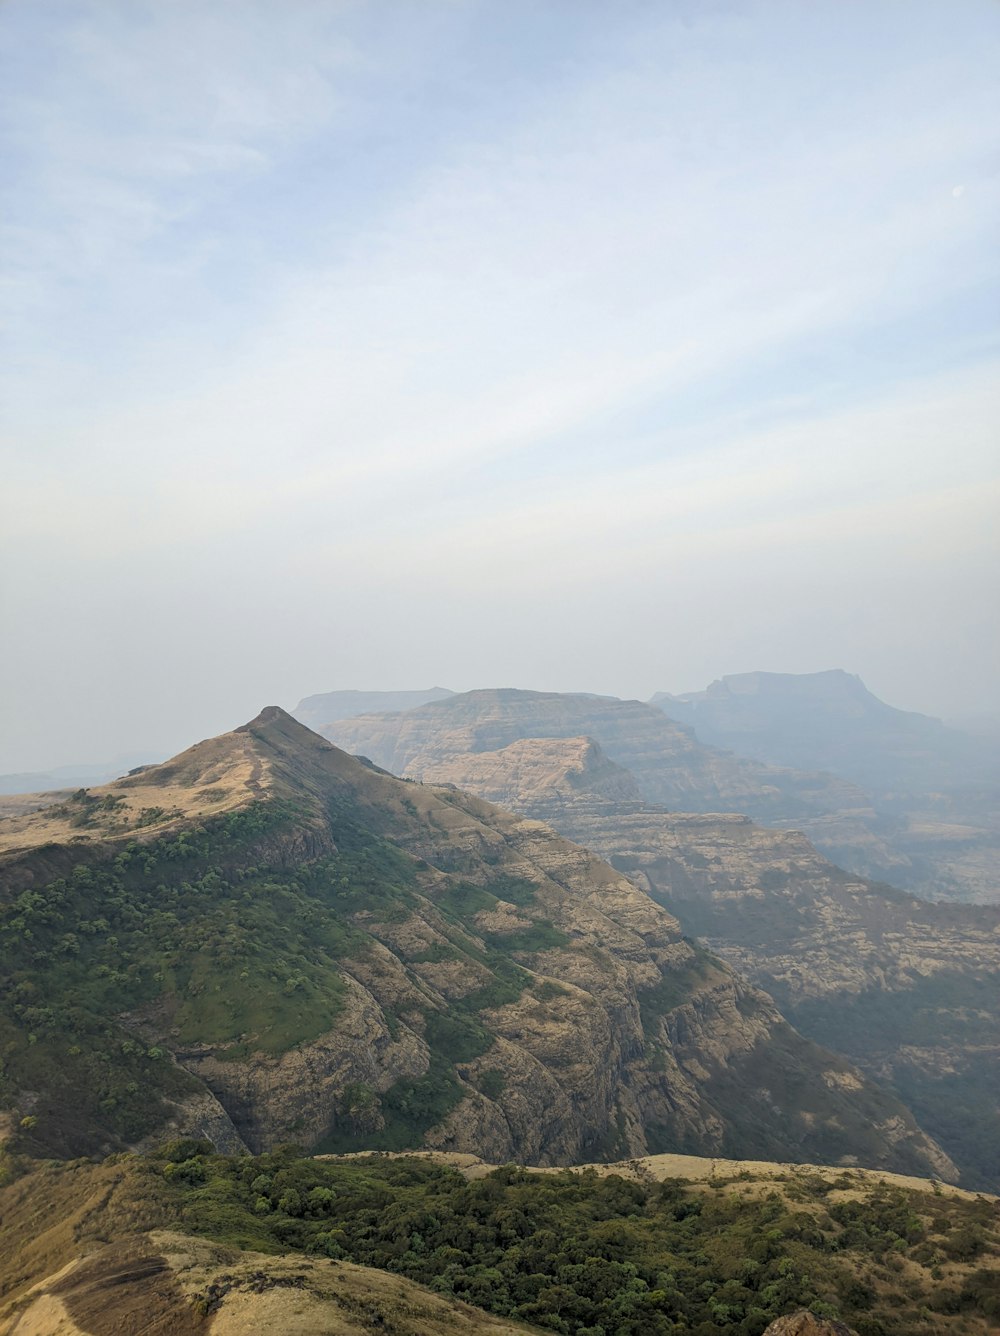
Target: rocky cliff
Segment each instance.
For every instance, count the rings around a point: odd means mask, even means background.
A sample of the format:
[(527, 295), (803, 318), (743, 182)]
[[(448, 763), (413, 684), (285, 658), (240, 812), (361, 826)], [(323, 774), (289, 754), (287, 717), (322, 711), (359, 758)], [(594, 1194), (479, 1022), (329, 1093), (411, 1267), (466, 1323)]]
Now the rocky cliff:
[[(497, 781), (511, 764), (505, 749), (526, 739), (547, 740), (591, 737), (608, 760), (630, 773), (645, 803), (690, 812), (740, 812), (773, 826), (801, 828), (829, 855), (864, 875), (893, 879), (924, 875), (918, 852), (896, 847), (901, 818), (876, 810), (869, 795), (848, 780), (822, 772), (770, 766), (702, 743), (688, 726), (666, 718), (661, 709), (632, 700), (531, 691), (472, 691), (408, 711), (338, 720), (319, 730), (333, 742), (411, 779), (447, 779), (461, 784), (458, 758), (469, 771), (469, 787), (476, 792), (502, 792)], [(959, 831), (952, 831), (956, 862), (967, 853)]]
[(750, 673), (724, 677), (703, 691), (674, 697), (662, 692), (651, 700), (672, 719), (694, 730), (701, 741), (768, 764), (829, 772), (863, 788), (879, 820), (865, 819), (870, 835), (867, 849), (861, 845), (858, 818), (828, 817), (809, 825), (809, 835), (827, 854), (859, 871), (885, 876), (931, 899), (952, 898), (984, 903), (1000, 901), (1000, 749), (993, 740), (970, 736), (924, 715), (895, 709), (873, 695), (857, 677), (838, 670), (811, 674)]
[(1000, 984), (1000, 912), (996, 908), (932, 903), (843, 871), (821, 856), (802, 832), (762, 828), (741, 815), (671, 812), (634, 797), (619, 770), (615, 778), (625, 796), (616, 800), (607, 792), (607, 759), (596, 744), (577, 739), (526, 739), (497, 750), (449, 754), (454, 736), (446, 729), (440, 745), (426, 738), (424, 753), (437, 779), (449, 778), (489, 797), (501, 794), (513, 809), (548, 822), (570, 838), (602, 855), (678, 916), (684, 928), (777, 999), (782, 1010), (802, 1031), (860, 1064), (871, 1075), (895, 1088), (962, 1166), (970, 1184), (1000, 1186), (1000, 1144), (1000, 1026), (994, 1001)]
[(546, 808), (547, 817), (573, 838), (597, 850), (678, 916), (687, 931), (701, 935), (718, 954), (773, 996), (799, 1029), (847, 1056), (900, 1093), (964, 1168), (967, 1182), (996, 1189), (1000, 1184), (1000, 1019), (994, 1002), (1000, 990), (1000, 908), (932, 903), (844, 872), (824, 859), (801, 833), (763, 829), (743, 817), (614, 810), (603, 804)]
[(421, 779), (452, 758), (497, 751), (523, 739), (566, 739), (588, 737), (597, 742), (609, 759), (630, 772), (646, 801), (697, 811), (738, 810), (761, 816), (776, 813), (820, 814), (869, 806), (865, 795), (829, 775), (807, 774), (762, 765), (699, 743), (690, 729), (677, 725), (652, 705), (603, 697), (502, 689), (467, 692), (402, 713), (364, 716), (338, 721), (321, 730), (324, 736), (349, 751), (363, 753), (393, 773)]
[(682, 937), (677, 921), (620, 873), (540, 823), (519, 818), (454, 789), (407, 783), (347, 755), (273, 708), (240, 730), (200, 744), (173, 761), (0, 827), (7, 898), (2, 927), (8, 972), (0, 1014), (7, 1059), (4, 1093), (28, 1146), (65, 1155), (135, 1143), (199, 1110), (189, 1130), (204, 1130), (220, 1109), (251, 1150), (292, 1139), (331, 1150), (425, 1145), (545, 1164), (665, 1149), (872, 1164), (951, 1176), (954, 1168), (899, 1103), (790, 1029), (767, 997)]
[(725, 676), (702, 691), (675, 696), (660, 692), (650, 700), (671, 718), (694, 729), (701, 740), (768, 764), (835, 773), (876, 794), (932, 792), (1000, 779), (1000, 755), (985, 742), (919, 713), (896, 709), (872, 694), (858, 676), (837, 670), (808, 674), (748, 673)]

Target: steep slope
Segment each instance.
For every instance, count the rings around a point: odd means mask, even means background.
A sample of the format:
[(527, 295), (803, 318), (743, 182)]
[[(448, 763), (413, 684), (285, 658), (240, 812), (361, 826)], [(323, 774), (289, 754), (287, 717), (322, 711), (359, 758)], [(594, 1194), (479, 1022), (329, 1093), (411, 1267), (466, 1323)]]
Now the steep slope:
[(893, 708), (871, 694), (858, 677), (839, 671), (800, 675), (755, 673), (724, 677), (704, 691), (681, 696), (657, 695), (651, 701), (677, 722), (695, 729), (700, 740), (769, 764), (827, 771), (863, 787), (882, 819), (876, 830), (896, 857), (896, 867), (862, 860), (844, 837), (844, 822), (835, 818), (809, 826), (809, 834), (824, 851), (858, 871), (875, 872), (930, 898), (954, 898), (983, 903), (1000, 902), (1000, 747), (988, 739), (972, 737), (931, 718)]
[[(528, 740), (519, 746), (438, 760), (434, 773), (490, 796), (501, 792), (512, 809), (545, 821), (576, 842), (594, 850), (675, 913), (686, 931), (705, 939), (713, 950), (774, 996), (798, 1029), (857, 1062), (872, 1076), (893, 1086), (961, 1167), (970, 1183), (1000, 1189), (1000, 1021), (994, 1001), (1000, 992), (1000, 909), (931, 903), (843, 871), (824, 859), (801, 833), (761, 828), (740, 815), (670, 813), (627, 797), (618, 801), (607, 797), (600, 763), (591, 773), (579, 758), (598, 753), (561, 740)], [(534, 759), (528, 772), (520, 760), (525, 753)], [(560, 764), (567, 770), (563, 783), (557, 778)]]
[(749, 673), (725, 676), (703, 691), (673, 696), (661, 692), (650, 700), (674, 720), (694, 728), (704, 743), (727, 748), (771, 765), (833, 772), (873, 792), (933, 792), (1000, 776), (1000, 756), (982, 742), (927, 716), (897, 709), (876, 698), (858, 677), (838, 669), (810, 674)]
[(74, 1155), (134, 1143), (170, 1127), (207, 1132), (217, 1143), (261, 1148), (291, 1139), (330, 1149), (431, 1146), (542, 1163), (669, 1149), (859, 1163), (952, 1176), (955, 1170), (899, 1104), (788, 1028), (771, 1001), (683, 938), (675, 920), (620, 874), (541, 824), (523, 820), (455, 790), (407, 783), (351, 758), (272, 707), (244, 727), (113, 785), (0, 826), (1, 872), (10, 892), (0, 928), (8, 970), (0, 997), (0, 1030), (6, 1067), (3, 1092), (23, 1144), (48, 1153)]
[(1000, 908), (930, 903), (844, 872), (823, 859), (801, 834), (761, 829), (744, 818), (598, 811), (547, 813), (563, 831), (598, 851), (677, 915), (688, 932), (700, 934), (719, 955), (776, 998), (783, 1012), (804, 1033), (850, 1058), (871, 1076), (893, 1087), (962, 1168), (964, 1183), (1000, 1190), (1000, 959)]
[(300, 722), (315, 731), (336, 720), (372, 712), (405, 711), (436, 700), (446, 699), (454, 693), (444, 688), (437, 687), (426, 690), (392, 691), (371, 691), (345, 690), (322, 693), (303, 698), (291, 713)]
[(891, 838), (900, 821), (875, 811), (868, 796), (852, 784), (831, 775), (774, 768), (702, 744), (688, 727), (671, 722), (654, 706), (611, 698), (511, 690), (485, 690), (466, 693), (404, 713), (361, 716), (332, 723), (319, 730), (330, 740), (352, 752), (365, 755), (395, 773), (419, 779), (444, 777), (459, 757), (498, 752), (523, 739), (592, 738), (612, 762), (630, 771), (645, 802), (689, 812), (738, 811), (772, 825), (801, 827), (831, 857), (864, 874), (900, 880), (912, 870), (912, 858), (892, 845)]
[(468, 692), (403, 713), (364, 716), (335, 722), (319, 731), (345, 750), (364, 754), (393, 773), (421, 779), (437, 765), (459, 755), (497, 751), (523, 739), (589, 737), (598, 743), (610, 760), (630, 771), (645, 800), (690, 811), (738, 810), (763, 816), (779, 813), (809, 815), (869, 806), (864, 796), (834, 777), (774, 769), (700, 744), (688, 729), (676, 725), (651, 705), (605, 697), (500, 689)]

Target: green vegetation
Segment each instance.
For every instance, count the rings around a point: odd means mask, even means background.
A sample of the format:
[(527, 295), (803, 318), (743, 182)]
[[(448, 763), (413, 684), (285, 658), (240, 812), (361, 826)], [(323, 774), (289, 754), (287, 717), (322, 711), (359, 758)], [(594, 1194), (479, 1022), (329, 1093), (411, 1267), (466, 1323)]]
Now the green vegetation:
[(352, 1107), (356, 1100), (356, 1088), (349, 1088), (342, 1110), (347, 1116), (347, 1124), (331, 1131), (315, 1148), (319, 1154), (336, 1154), (361, 1150), (402, 1151), (419, 1145), (424, 1133), (441, 1121), (462, 1099), (463, 1093), (449, 1061), (438, 1053), (432, 1051), (429, 1069), (422, 1077), (398, 1080), (383, 1096), (372, 1099), (372, 1110), (380, 1110), (384, 1124), (382, 1128), (360, 1127), (351, 1120)]
[(643, 1029), (647, 1036), (655, 1037), (659, 1030), (659, 1023), (661, 1019), (690, 998), (691, 994), (716, 966), (713, 958), (703, 947), (685, 938), (693, 953), (692, 958), (682, 966), (664, 973), (654, 986), (639, 991), (638, 998)]
[[(7, 971), (0, 983), (0, 1106), (13, 1104), (24, 1090), (44, 1092), (17, 1141), (27, 1151), (74, 1156), (124, 1145), (153, 1132), (167, 1114), (167, 1103), (202, 1088), (162, 1048), (139, 1038), (145, 1016), (156, 1033), (170, 1032), (178, 1046), (213, 1044), (224, 1061), (285, 1052), (332, 1029), (343, 1006), (346, 987), (338, 962), (363, 955), (371, 946), (367, 924), (399, 922), (423, 906), (422, 865), (375, 832), (380, 820), (347, 791), (334, 794), (326, 809), (337, 851), (329, 856), (288, 860), (283, 847), (292, 831), (310, 829), (316, 814), (287, 801), (269, 800), (127, 845), (116, 854), (94, 845), (68, 874), (24, 891), (0, 910), (0, 946)], [(509, 957), (565, 944), (567, 937), (531, 910), (538, 887), (526, 879), (497, 874), (486, 888), (456, 879), (432, 893), (451, 940), (434, 944), (416, 960), (434, 963), (469, 960), (489, 971), (487, 983), (443, 1012), (428, 1010), (424, 1017), (432, 1064), (424, 1077), (400, 1082), (380, 1097), (370, 1092), (371, 1107), (339, 1119), (330, 1147), (401, 1149), (413, 1145), (463, 1097), (453, 1066), (484, 1054), (494, 1042), (478, 1013), (517, 1001), (532, 977)], [(80, 791), (65, 805), (77, 825), (115, 819), (123, 800)], [(481, 934), (473, 920), (482, 909), (496, 909), (501, 899), (519, 906), (532, 920), (512, 933)], [(140, 812), (136, 826), (153, 827), (173, 815), (153, 806)]]
[(468, 1062), (487, 1050), (494, 1042), (493, 1036), (464, 1009), (446, 1012), (431, 1012), (426, 1019), (425, 1037), (432, 1051), (440, 1052), (453, 1062)]
[(109, 1142), (128, 1142), (153, 1130), (164, 1116), (163, 1098), (175, 1098), (198, 1087), (157, 1048), (145, 1044), (113, 1018), (152, 1007), (168, 1018), (181, 1043), (220, 1044), (220, 1056), (238, 1059), (254, 1051), (281, 1053), (329, 1030), (341, 1008), (345, 986), (336, 962), (365, 951), (367, 938), (350, 920), (361, 906), (387, 917), (416, 902), (413, 863), (386, 841), (354, 831), (336, 855), (289, 868), (268, 865), (267, 845), (299, 815), (291, 805), (271, 802), (224, 815), (169, 838), (131, 844), (110, 861), (76, 866), (68, 876), (25, 891), (0, 911), (0, 945), (6, 969), (0, 985), (0, 1101), (9, 1104), (20, 1089), (45, 1091), (36, 1126), (22, 1139), (37, 1150), (75, 1155)]
[(434, 902), (443, 915), (448, 919), (467, 926), (477, 913), (496, 910), (498, 902), (497, 898), (484, 888), (467, 882), (458, 882), (450, 885), (435, 895)]
[(567, 945), (570, 940), (569, 936), (555, 927), (551, 922), (541, 919), (536, 919), (527, 927), (510, 932), (488, 934), (488, 940), (503, 946), (507, 951), (534, 953), (558, 948)]
[[(656, 1336), (682, 1330), (701, 1336), (759, 1336), (773, 1318), (801, 1306), (846, 1321), (864, 1336), (944, 1330), (934, 1319), (952, 1314), (1000, 1315), (1000, 1279), (995, 1268), (999, 1238), (994, 1204), (858, 1184), (847, 1174), (842, 1185), (793, 1180), (787, 1192), (742, 1182), (713, 1190), (672, 1181), (654, 1184), (590, 1172), (539, 1174), (509, 1165), (471, 1183), (451, 1168), (412, 1158), (333, 1162), (303, 1159), (291, 1148), (260, 1157), (228, 1158), (211, 1155), (207, 1143), (178, 1142), (142, 1167), (152, 1190), (164, 1196), (184, 1229), (232, 1245), (271, 1253), (297, 1250), (384, 1268), (488, 1310), (571, 1336)], [(959, 1255), (969, 1266), (965, 1273), (940, 1280), (939, 1264)]]
[(87, 789), (81, 788), (74, 793), (66, 804), (57, 809), (69, 816), (71, 826), (78, 828), (91, 826), (102, 816), (115, 814), (124, 804), (123, 798), (109, 794), (100, 799), (90, 793)]
[(873, 988), (856, 995), (794, 1001), (777, 983), (771, 990), (786, 1016), (800, 1031), (826, 1047), (847, 1053), (862, 1066), (869, 1064), (881, 1072), (887, 1052), (895, 1056), (893, 1088), (928, 1133), (946, 1147), (960, 1169), (963, 1183), (995, 1191), (1000, 1173), (1000, 1068), (986, 1059), (964, 1063), (961, 1069), (939, 1070), (935, 1064), (908, 1062), (898, 1056), (910, 1049), (958, 1051), (968, 1046), (978, 1053), (989, 1053), (996, 1044), (996, 980), (943, 970), (926, 978), (915, 978), (911, 988), (892, 992)]
[(528, 907), (534, 903), (539, 886), (529, 880), (504, 874), (491, 879), (488, 886), (489, 891), (498, 899), (522, 908)]
[(539, 952), (564, 946), (571, 939), (546, 919), (533, 916), (529, 926), (505, 932), (483, 932), (472, 922), (478, 913), (495, 911), (502, 900), (523, 908), (532, 905), (538, 888), (527, 880), (500, 876), (484, 887), (465, 882), (456, 883), (437, 893), (433, 902), (446, 919), (476, 933), (488, 942), (501, 946), (505, 952)]
[(481, 1073), (478, 1079), (478, 1086), (481, 1092), (486, 1098), (495, 1099), (502, 1093), (506, 1086), (506, 1078), (503, 1072), (497, 1069), (488, 1069)]
[(487, 965), (493, 976), (489, 983), (451, 1004), (453, 1008), (472, 1014), (508, 1005), (517, 1001), (530, 983), (531, 977), (526, 971), (497, 951), (487, 950), (482, 957), (483, 963)]

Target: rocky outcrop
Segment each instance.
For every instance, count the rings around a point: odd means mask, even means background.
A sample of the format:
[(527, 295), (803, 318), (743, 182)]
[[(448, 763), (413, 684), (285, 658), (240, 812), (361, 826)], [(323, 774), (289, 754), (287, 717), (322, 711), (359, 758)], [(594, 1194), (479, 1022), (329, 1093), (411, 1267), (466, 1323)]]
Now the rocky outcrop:
[(592, 848), (671, 905), (689, 931), (699, 934), (746, 974), (799, 1001), (874, 988), (897, 991), (915, 982), (962, 971), (1000, 973), (1000, 913), (995, 909), (932, 904), (844, 872), (823, 858), (802, 833), (767, 829), (737, 815), (696, 815), (564, 805), (546, 808), (546, 815), (572, 838)]
[(385, 1014), (366, 987), (349, 977), (347, 999), (335, 1029), (320, 1039), (277, 1056), (255, 1053), (244, 1061), (228, 1059), (225, 1051), (204, 1047), (177, 1050), (177, 1060), (212, 1092), (254, 1154), (284, 1141), (315, 1145), (331, 1128), (335, 1111), (350, 1088), (361, 1083), (381, 1094), (402, 1078), (421, 1076), (428, 1067), (427, 1047), (403, 1025), (393, 1039)]
[(763, 1336), (858, 1336), (854, 1330), (838, 1320), (820, 1317), (808, 1310), (804, 1309), (777, 1319), (766, 1328)]
[(465, 754), (422, 764), (420, 778), (427, 783), (447, 783), (476, 794), (502, 807), (524, 807), (529, 801), (533, 803), (574, 798), (582, 793), (614, 802), (641, 801), (641, 792), (634, 776), (610, 760), (591, 737), (560, 739), (525, 738), (499, 750)]
[(184, 1137), (210, 1141), (220, 1154), (246, 1154), (249, 1148), (237, 1129), (232, 1118), (217, 1098), (206, 1088), (176, 1103), (163, 1126), (158, 1129), (155, 1136), (140, 1141), (135, 1148), (140, 1151), (148, 1150), (165, 1138), (179, 1138)]

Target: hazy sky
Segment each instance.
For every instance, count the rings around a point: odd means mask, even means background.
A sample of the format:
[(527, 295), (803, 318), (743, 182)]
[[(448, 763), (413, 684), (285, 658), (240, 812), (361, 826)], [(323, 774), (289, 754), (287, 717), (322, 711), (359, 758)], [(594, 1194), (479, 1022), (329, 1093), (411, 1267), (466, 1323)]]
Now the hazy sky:
[(2, 772), (147, 750), (168, 752), (276, 704), (334, 688), (514, 685), (638, 696), (700, 688), (726, 671), (849, 668), (891, 703), (941, 714), (999, 709), (997, 629), (1000, 510), (1000, 177), (1000, 6), (991, 0), (655, 0), (283, 0), (9, 0), (0, 7), (3, 57), (3, 605)]

